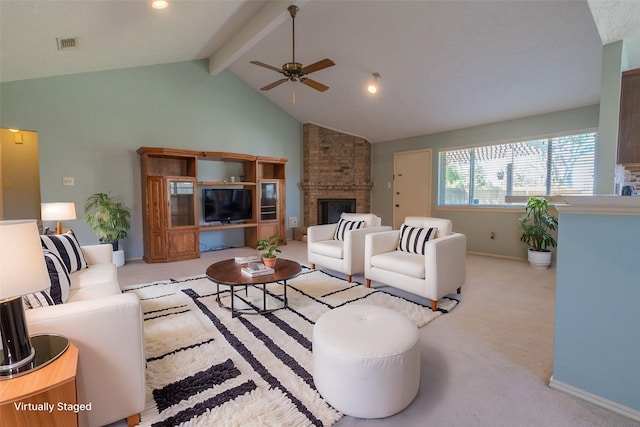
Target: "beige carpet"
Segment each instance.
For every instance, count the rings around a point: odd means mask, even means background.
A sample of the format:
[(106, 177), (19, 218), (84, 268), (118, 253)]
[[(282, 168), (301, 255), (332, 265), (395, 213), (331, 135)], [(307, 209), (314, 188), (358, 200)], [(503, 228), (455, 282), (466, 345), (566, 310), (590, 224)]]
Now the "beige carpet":
[[(639, 427), (640, 423), (552, 389), (547, 385), (552, 372), (555, 280), (555, 270), (533, 270), (525, 262), (472, 255), (467, 256), (467, 282), (462, 291), (462, 301), (455, 310), (419, 331), (422, 350), (422, 378), (418, 396), (408, 408), (395, 416), (380, 420), (365, 420), (344, 416), (336, 426), (496, 426), (606, 426)], [(129, 262), (119, 269), (119, 278), (122, 285), (200, 274), (213, 262), (226, 258), (255, 253), (248, 248), (202, 253), (201, 259), (168, 264), (147, 264), (141, 261)], [(306, 244), (294, 240), (282, 248), (284, 257), (306, 263)], [(355, 280), (364, 281), (363, 277), (356, 275)]]

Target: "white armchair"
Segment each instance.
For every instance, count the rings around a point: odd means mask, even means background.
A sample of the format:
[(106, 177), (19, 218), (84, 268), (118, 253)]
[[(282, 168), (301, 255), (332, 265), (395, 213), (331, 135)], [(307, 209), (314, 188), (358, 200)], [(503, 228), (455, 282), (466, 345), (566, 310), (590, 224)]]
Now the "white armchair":
[(318, 265), (347, 274), (347, 280), (351, 283), (353, 274), (364, 272), (364, 252), (365, 236), (371, 233), (392, 230), (390, 226), (381, 226), (381, 219), (373, 214), (343, 213), (340, 219), (346, 221), (364, 221), (363, 227), (358, 229), (346, 230), (340, 238), (336, 238), (338, 223), (310, 226), (307, 230), (307, 241), (308, 261), (313, 269)]
[[(425, 229), (436, 228), (435, 239), (424, 242), (424, 255), (419, 247), (417, 253), (407, 250), (405, 237), (403, 250), (398, 249), (402, 231), (397, 230), (367, 235), (365, 242), (365, 276), (367, 285), (369, 288), (372, 280), (427, 298), (431, 301), (431, 307), (434, 312), (437, 308), (437, 301), (445, 295), (456, 292), (460, 293), (466, 278), (465, 268), (466, 262), (466, 236), (459, 233), (453, 233), (451, 221), (446, 219), (422, 217), (406, 217), (403, 225)], [(416, 240), (411, 240), (411, 250), (416, 249)]]

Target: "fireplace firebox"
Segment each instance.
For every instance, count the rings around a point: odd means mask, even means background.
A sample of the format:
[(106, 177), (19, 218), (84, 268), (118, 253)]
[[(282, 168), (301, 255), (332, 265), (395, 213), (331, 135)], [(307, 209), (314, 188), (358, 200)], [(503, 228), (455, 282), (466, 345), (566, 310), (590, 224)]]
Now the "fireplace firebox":
[(330, 224), (338, 222), (342, 213), (354, 213), (356, 210), (356, 199), (318, 199), (317, 203), (318, 209), (318, 224)]

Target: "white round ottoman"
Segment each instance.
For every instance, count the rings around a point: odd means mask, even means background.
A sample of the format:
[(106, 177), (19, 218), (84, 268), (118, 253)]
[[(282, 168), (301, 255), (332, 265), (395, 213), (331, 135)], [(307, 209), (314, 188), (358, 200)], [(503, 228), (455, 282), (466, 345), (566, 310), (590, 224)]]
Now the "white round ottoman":
[(329, 404), (342, 413), (359, 418), (381, 418), (395, 414), (410, 404), (417, 394), (420, 380), (420, 348), (418, 344), (419, 330), (406, 316), (390, 309), (369, 305), (347, 305), (330, 311), (320, 316), (313, 328), (312, 346), (314, 383), (319, 393)]

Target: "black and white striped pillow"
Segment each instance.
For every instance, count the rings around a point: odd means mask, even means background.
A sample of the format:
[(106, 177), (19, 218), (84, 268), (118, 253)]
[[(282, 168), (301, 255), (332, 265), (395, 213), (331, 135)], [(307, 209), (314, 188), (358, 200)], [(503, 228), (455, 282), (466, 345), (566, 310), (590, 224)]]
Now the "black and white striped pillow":
[(55, 305), (55, 304), (49, 293), (49, 289), (45, 289), (45, 290), (22, 296), (24, 309), (30, 309), (43, 307), (48, 306)]
[(71, 231), (58, 235), (40, 235), (43, 249), (46, 249), (58, 255), (65, 265), (69, 273), (86, 268), (88, 267), (77, 239), (73, 232)]
[(334, 236), (334, 240), (344, 241), (347, 232), (353, 230), (364, 228), (365, 221), (349, 221), (341, 218), (338, 223)]
[(438, 229), (434, 227), (428, 228), (413, 227), (402, 223), (400, 235), (400, 240), (397, 249), (403, 251), (423, 255), (425, 254), (426, 247), (426, 243), (431, 240), (434, 240)]
[(24, 307), (29, 309), (65, 303), (68, 299), (70, 286), (70, 279), (68, 271), (61, 258), (54, 253), (45, 249), (43, 253), (44, 258), (49, 276), (49, 288), (42, 291), (23, 296)]

